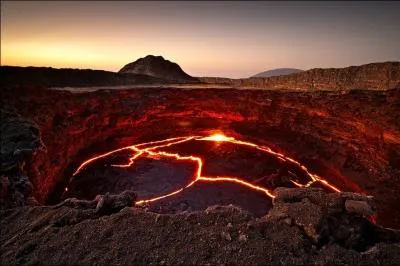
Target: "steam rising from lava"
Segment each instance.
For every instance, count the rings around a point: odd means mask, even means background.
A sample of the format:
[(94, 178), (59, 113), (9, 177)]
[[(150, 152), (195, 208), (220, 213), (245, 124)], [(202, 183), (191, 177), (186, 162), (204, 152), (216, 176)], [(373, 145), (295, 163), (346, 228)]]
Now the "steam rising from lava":
[[(193, 140), (198, 141), (227, 142), (252, 148), (273, 155), (283, 162), (289, 162), (298, 166), (305, 172), (310, 179), (309, 183), (302, 184), (294, 180), (290, 180), (295, 186), (302, 187), (308, 187), (317, 182), (332, 191), (340, 192), (340, 190), (321, 177), (308, 171), (306, 167), (297, 161), (280, 153), (274, 152), (268, 147), (255, 144), (250, 142), (238, 140), (232, 137), (225, 136), (224, 134), (218, 133), (208, 136), (193, 136), (169, 138), (163, 140), (143, 143), (125, 147), (108, 152), (91, 158), (82, 163), (73, 174), (73, 176), (77, 175), (83, 169), (90, 164), (99, 159), (104, 158), (114, 153), (125, 150), (131, 150), (136, 153), (129, 158), (129, 162), (126, 164), (111, 165), (114, 167), (126, 168), (132, 166), (139, 157), (144, 156), (154, 158), (171, 158), (177, 160), (192, 162), (196, 164), (197, 168), (190, 182), (185, 186), (170, 193), (147, 199), (142, 199), (135, 202), (138, 205), (149, 203), (175, 195), (192, 186), (198, 181), (213, 182), (231, 182), (239, 184), (253, 190), (260, 191), (269, 197), (274, 198), (274, 196), (270, 190), (262, 186), (256, 185), (237, 177), (231, 176), (202, 176), (203, 161), (200, 157), (194, 156), (183, 156), (177, 153), (166, 152), (161, 149)], [(64, 191), (69, 191), (67, 186)]]

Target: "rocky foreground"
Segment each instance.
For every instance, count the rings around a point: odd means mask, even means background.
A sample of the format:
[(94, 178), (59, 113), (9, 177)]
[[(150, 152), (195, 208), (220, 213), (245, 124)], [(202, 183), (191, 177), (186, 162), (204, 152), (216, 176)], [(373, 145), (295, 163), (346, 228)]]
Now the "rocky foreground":
[(370, 222), (374, 214), (374, 207), (372, 198), (353, 193), (326, 193), (317, 188), (297, 189), (278, 188), (273, 192), (276, 196), (273, 207), (267, 216), (256, 218), (236, 206), (213, 206), (204, 211), (173, 215), (152, 213), (143, 208), (131, 207), (135, 195), (127, 191), (119, 195), (105, 195), (96, 197), (94, 201), (82, 201), (69, 199), (55, 206), (25, 207), (1, 211), (1, 265), (19, 264), (34, 265), (40, 264), (53, 265), (89, 265), (166, 264), (212, 264), (262, 264), (285, 265), (292, 264), (315, 265), (398, 265), (400, 261), (400, 232), (379, 227)]

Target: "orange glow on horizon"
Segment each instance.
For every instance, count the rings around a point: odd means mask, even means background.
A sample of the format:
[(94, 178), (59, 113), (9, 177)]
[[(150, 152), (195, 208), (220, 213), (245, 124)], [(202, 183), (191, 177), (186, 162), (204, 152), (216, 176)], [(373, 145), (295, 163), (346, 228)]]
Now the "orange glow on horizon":
[[(192, 76), (201, 77), (210, 77), (247, 78), (263, 71), (279, 68), (297, 68), (302, 69), (344, 67), (374, 62), (399, 61), (399, 54), (397, 46), (399, 18), (396, 4), (374, 4), (374, 8), (364, 4), (319, 4), (303, 3), (294, 5), (289, 3), (276, 4), (268, 1), (254, 2), (250, 1), (220, 2), (206, 1), (202, 3), (196, 1), (183, 3), (176, 1), (97, 1), (95, 5), (89, 1), (1, 1), (1, 65), (54, 67), (55, 68), (86, 68), (113, 71), (117, 71), (127, 64), (147, 55), (160, 55), (180, 65), (185, 72)], [(370, 21), (375, 27), (365, 27)]]

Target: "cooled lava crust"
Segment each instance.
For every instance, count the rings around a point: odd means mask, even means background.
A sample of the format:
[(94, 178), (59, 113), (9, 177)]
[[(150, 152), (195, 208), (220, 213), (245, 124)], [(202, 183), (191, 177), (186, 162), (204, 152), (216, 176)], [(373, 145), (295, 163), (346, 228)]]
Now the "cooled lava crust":
[[(399, 228), (400, 220), (399, 200), (400, 182), (400, 115), (398, 111), (400, 99), (400, 90), (380, 91), (362, 91), (354, 90), (345, 92), (333, 91), (307, 92), (258, 90), (150, 88), (123, 90), (104, 90), (86, 93), (75, 93), (34, 88), (2, 90), (3, 106), (31, 119), (38, 124), (47, 151), (39, 151), (25, 166), (34, 187), (34, 195), (43, 204), (54, 204), (69, 196), (87, 199), (93, 198), (97, 193), (116, 192), (131, 188), (134, 178), (128, 177), (144, 175), (154, 181), (145, 188), (165, 192), (173, 190), (188, 182), (194, 171), (193, 165), (143, 157), (129, 171), (109, 166), (120, 159), (119, 165), (127, 162), (124, 156), (96, 162), (80, 173), (81, 177), (73, 179), (73, 174), (85, 160), (112, 150), (135, 144), (183, 136), (208, 136), (216, 132), (223, 132), (226, 136), (268, 147), (297, 161), (342, 191), (351, 191), (369, 194), (375, 196), (378, 212), (378, 223), (388, 227)], [(206, 208), (210, 205), (236, 203), (261, 216), (268, 212), (271, 199), (264, 195), (230, 183), (199, 184), (188, 198), (177, 194), (162, 204), (149, 206), (155, 211), (167, 208), (167, 212)], [(229, 148), (196, 146), (190, 145), (190, 152), (206, 158), (213, 154), (207, 167), (209, 172), (228, 171), (226, 175), (240, 175), (255, 180), (278, 173), (283, 166), (275, 161), (250, 151)], [(148, 191), (141, 196), (149, 196)], [(174, 176), (177, 180), (171, 181)]]

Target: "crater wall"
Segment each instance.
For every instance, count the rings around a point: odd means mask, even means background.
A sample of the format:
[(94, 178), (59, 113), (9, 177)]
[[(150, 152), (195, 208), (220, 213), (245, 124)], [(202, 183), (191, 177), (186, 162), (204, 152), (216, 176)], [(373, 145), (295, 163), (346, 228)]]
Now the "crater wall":
[(34, 188), (33, 192), (39, 203), (51, 203), (64, 186), (66, 181), (81, 162), (90, 156), (121, 146), (170, 137), (209, 133), (218, 130), (230, 136), (268, 146), (303, 163), (313, 172), (324, 177), (343, 191), (365, 192), (375, 197), (378, 207), (378, 222), (389, 227), (399, 227), (400, 212), (397, 207), (400, 202), (398, 197), (400, 170), (399, 160), (400, 142), (400, 119), (398, 110), (400, 99), (400, 90), (376, 91), (365, 91), (353, 90), (345, 92), (340, 91), (310, 92), (216, 89), (182, 89), (168, 88), (158, 89), (104, 90), (87, 93), (75, 93), (34, 88), (28, 89), (3, 89), (2, 94), (4, 108), (18, 113), (34, 121), (39, 127), (46, 150), (38, 151), (36, 155), (27, 161), (25, 168)]

